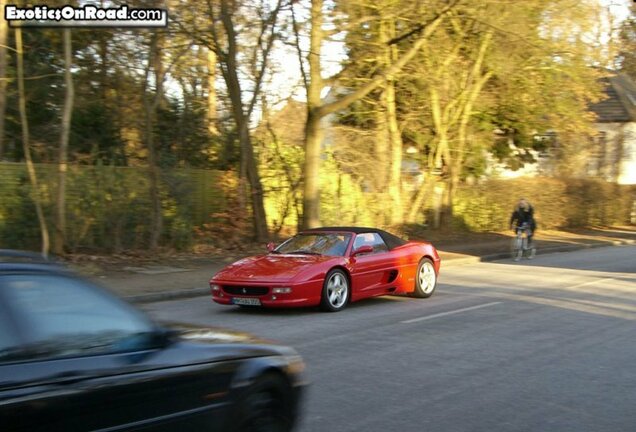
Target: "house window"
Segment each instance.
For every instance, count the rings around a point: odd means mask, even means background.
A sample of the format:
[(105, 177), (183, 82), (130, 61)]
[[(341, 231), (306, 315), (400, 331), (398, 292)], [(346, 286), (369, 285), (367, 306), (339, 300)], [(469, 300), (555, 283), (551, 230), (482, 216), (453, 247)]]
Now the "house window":
[(595, 176), (599, 176), (603, 174), (607, 149), (607, 133), (604, 131), (599, 131), (597, 135), (594, 137), (591, 148), (587, 166), (588, 175)]

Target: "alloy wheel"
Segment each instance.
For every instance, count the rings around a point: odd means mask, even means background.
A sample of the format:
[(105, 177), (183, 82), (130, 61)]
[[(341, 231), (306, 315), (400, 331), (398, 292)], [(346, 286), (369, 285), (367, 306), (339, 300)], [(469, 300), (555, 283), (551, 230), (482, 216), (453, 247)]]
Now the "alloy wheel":
[(418, 275), (419, 284), (424, 294), (430, 294), (434, 290), (436, 283), (436, 276), (433, 264), (426, 260), (420, 267)]
[(330, 304), (333, 308), (338, 309), (342, 308), (346, 302), (348, 297), (348, 282), (346, 279), (346, 277), (339, 272), (336, 272), (332, 274), (327, 283), (327, 298)]

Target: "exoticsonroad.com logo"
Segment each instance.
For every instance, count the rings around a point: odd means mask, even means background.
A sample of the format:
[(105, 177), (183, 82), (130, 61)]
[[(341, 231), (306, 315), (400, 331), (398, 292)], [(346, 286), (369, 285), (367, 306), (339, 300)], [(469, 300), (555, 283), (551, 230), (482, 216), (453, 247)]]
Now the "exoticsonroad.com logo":
[(105, 8), (89, 5), (78, 8), (72, 6), (54, 7), (49, 7), (45, 5), (39, 5), (31, 7), (21, 7), (14, 5), (6, 5), (5, 10), (5, 18), (11, 27), (148, 27), (163, 27), (167, 25), (167, 11), (163, 9), (130, 8), (126, 6), (114, 8)]

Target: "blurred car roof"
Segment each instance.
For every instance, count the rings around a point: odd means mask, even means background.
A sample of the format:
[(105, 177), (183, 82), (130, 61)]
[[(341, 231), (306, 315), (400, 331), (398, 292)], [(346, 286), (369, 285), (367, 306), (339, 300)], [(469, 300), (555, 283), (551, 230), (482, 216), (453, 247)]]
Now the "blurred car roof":
[(53, 272), (57, 273), (71, 271), (66, 266), (59, 262), (48, 258), (38, 253), (27, 251), (7, 249), (0, 249), (0, 272), (26, 271), (39, 272)]

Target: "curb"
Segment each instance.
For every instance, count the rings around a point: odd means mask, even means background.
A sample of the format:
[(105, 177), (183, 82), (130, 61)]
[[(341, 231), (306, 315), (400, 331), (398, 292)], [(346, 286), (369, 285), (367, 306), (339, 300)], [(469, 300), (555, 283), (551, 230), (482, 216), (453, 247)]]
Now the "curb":
[(126, 301), (133, 303), (151, 303), (165, 301), (203, 296), (210, 294), (210, 290), (209, 286), (204, 288), (191, 288), (187, 289), (145, 294), (143, 294), (123, 297)]
[[(562, 253), (595, 248), (617, 246), (634, 245), (636, 244), (636, 240), (628, 239), (621, 240), (606, 241), (602, 243), (571, 244), (567, 245), (542, 248), (537, 251), (537, 255), (545, 255), (555, 253)], [(463, 265), (481, 262), (489, 262), (506, 259), (510, 257), (510, 253), (499, 253), (480, 256), (469, 256), (469, 257), (453, 259), (443, 264), (446, 267), (458, 265)]]
[[(210, 290), (208, 286), (203, 288), (193, 288), (178, 290), (128, 296), (124, 297), (128, 302), (142, 304), (191, 298), (210, 295)], [(602, 243), (584, 244), (574, 244), (544, 248), (537, 252), (537, 255), (545, 255), (555, 253), (559, 253), (570, 252), (578, 250), (615, 246), (636, 245), (636, 240), (626, 239), (620, 240), (606, 241)], [(451, 259), (442, 264), (443, 268), (472, 264), (482, 262), (490, 262), (510, 258), (510, 253), (498, 253), (481, 256), (470, 256), (461, 258)]]

